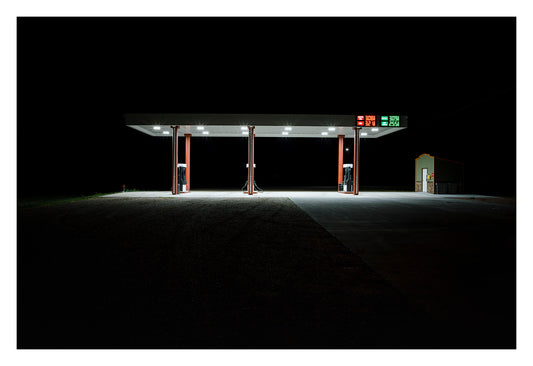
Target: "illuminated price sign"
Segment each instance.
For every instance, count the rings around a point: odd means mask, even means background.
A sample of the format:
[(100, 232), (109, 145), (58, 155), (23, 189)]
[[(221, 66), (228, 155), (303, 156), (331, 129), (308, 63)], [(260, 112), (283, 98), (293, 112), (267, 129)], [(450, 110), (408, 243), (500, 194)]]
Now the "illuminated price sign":
[(376, 116), (374, 115), (365, 115), (365, 122), (364, 126), (367, 127), (376, 127)]
[(400, 125), (400, 116), (396, 115), (391, 115), (393, 116), (387, 116), (389, 117), (389, 121), (388, 126), (391, 127), (399, 127)]
[[(356, 122), (356, 126), (361, 127), (400, 127), (400, 123), (401, 115), (355, 115)], [(404, 123), (404, 128), (406, 125), (406, 120)]]

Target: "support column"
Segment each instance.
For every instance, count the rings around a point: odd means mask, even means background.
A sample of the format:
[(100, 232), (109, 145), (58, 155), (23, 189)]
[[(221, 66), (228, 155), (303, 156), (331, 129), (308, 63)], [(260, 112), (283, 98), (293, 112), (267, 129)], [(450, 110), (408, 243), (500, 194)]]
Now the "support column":
[(353, 188), (353, 194), (358, 196), (359, 192), (359, 159), (360, 133), (361, 127), (353, 127), (354, 133), (354, 160), (353, 177), (354, 181)]
[(254, 193), (255, 185), (255, 147), (255, 125), (254, 127), (252, 148), (252, 152), (253, 170), (253, 176), (254, 182), (252, 182), (252, 193)]
[(248, 126), (248, 195), (253, 195), (254, 187), (254, 132), (255, 126)]
[(175, 195), (179, 194), (178, 179), (178, 134), (179, 126), (171, 126), (173, 131), (172, 138), (172, 162), (173, 166), (172, 171), (172, 194)]
[(185, 162), (186, 166), (185, 175), (185, 179), (187, 182), (187, 192), (190, 191), (190, 142), (191, 134), (185, 134)]
[(338, 183), (337, 188), (339, 192), (339, 184), (343, 184), (343, 164), (344, 144), (344, 139), (345, 135), (338, 135)]

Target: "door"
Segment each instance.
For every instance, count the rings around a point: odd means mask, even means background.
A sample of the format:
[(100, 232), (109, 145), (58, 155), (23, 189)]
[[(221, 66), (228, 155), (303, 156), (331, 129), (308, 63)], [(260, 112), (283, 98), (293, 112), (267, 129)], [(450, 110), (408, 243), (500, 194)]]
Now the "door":
[(423, 192), (427, 192), (427, 180), (428, 170), (427, 168), (423, 168), (422, 171), (422, 190)]

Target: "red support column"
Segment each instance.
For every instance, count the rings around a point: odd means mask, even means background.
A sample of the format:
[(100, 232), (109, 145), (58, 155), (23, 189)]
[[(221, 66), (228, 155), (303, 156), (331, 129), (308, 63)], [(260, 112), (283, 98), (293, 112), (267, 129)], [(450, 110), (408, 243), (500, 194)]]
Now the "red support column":
[[(338, 183), (337, 188), (340, 186), (338, 185), (343, 183), (343, 164), (344, 144), (344, 135), (338, 135)], [(338, 191), (340, 191), (339, 188)]]
[(185, 175), (185, 179), (187, 182), (187, 191), (190, 191), (190, 142), (191, 134), (185, 134), (185, 162), (186, 166)]
[(354, 160), (353, 177), (354, 181), (353, 188), (353, 194), (358, 196), (359, 192), (359, 156), (360, 136), (359, 138), (361, 127), (353, 127), (354, 133)]
[(254, 180), (252, 183), (252, 193), (258, 193), (254, 191), (255, 187), (255, 183), (254, 185), (255, 179), (255, 126), (254, 128), (253, 136), (252, 151), (252, 162), (253, 160), (252, 172)]
[(179, 126), (171, 126), (173, 131), (172, 140), (172, 162), (173, 166), (172, 171), (173, 176), (172, 179), (172, 194), (174, 195), (179, 194), (178, 179), (178, 132)]
[(248, 126), (248, 182), (248, 195), (253, 195), (254, 185), (254, 132), (255, 126)]

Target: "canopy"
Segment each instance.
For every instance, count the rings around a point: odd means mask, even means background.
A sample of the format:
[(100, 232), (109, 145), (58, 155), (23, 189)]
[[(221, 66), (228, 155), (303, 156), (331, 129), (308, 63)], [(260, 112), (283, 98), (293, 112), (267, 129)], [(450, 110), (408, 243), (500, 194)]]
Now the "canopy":
[(152, 114), (140, 113), (125, 114), (126, 125), (149, 135), (160, 137), (171, 137), (171, 126), (180, 125), (178, 135), (190, 134), (194, 136), (233, 137), (242, 137), (247, 136), (248, 132), (247, 126), (255, 126), (255, 137), (296, 137), (335, 138), (339, 135), (350, 136), (353, 132), (352, 127), (361, 126), (361, 138), (376, 138), (407, 128), (407, 116), (395, 114), (366, 114), (344, 115), (320, 114), (227, 114), (205, 113), (180, 113), (172, 114), (156, 113)]

